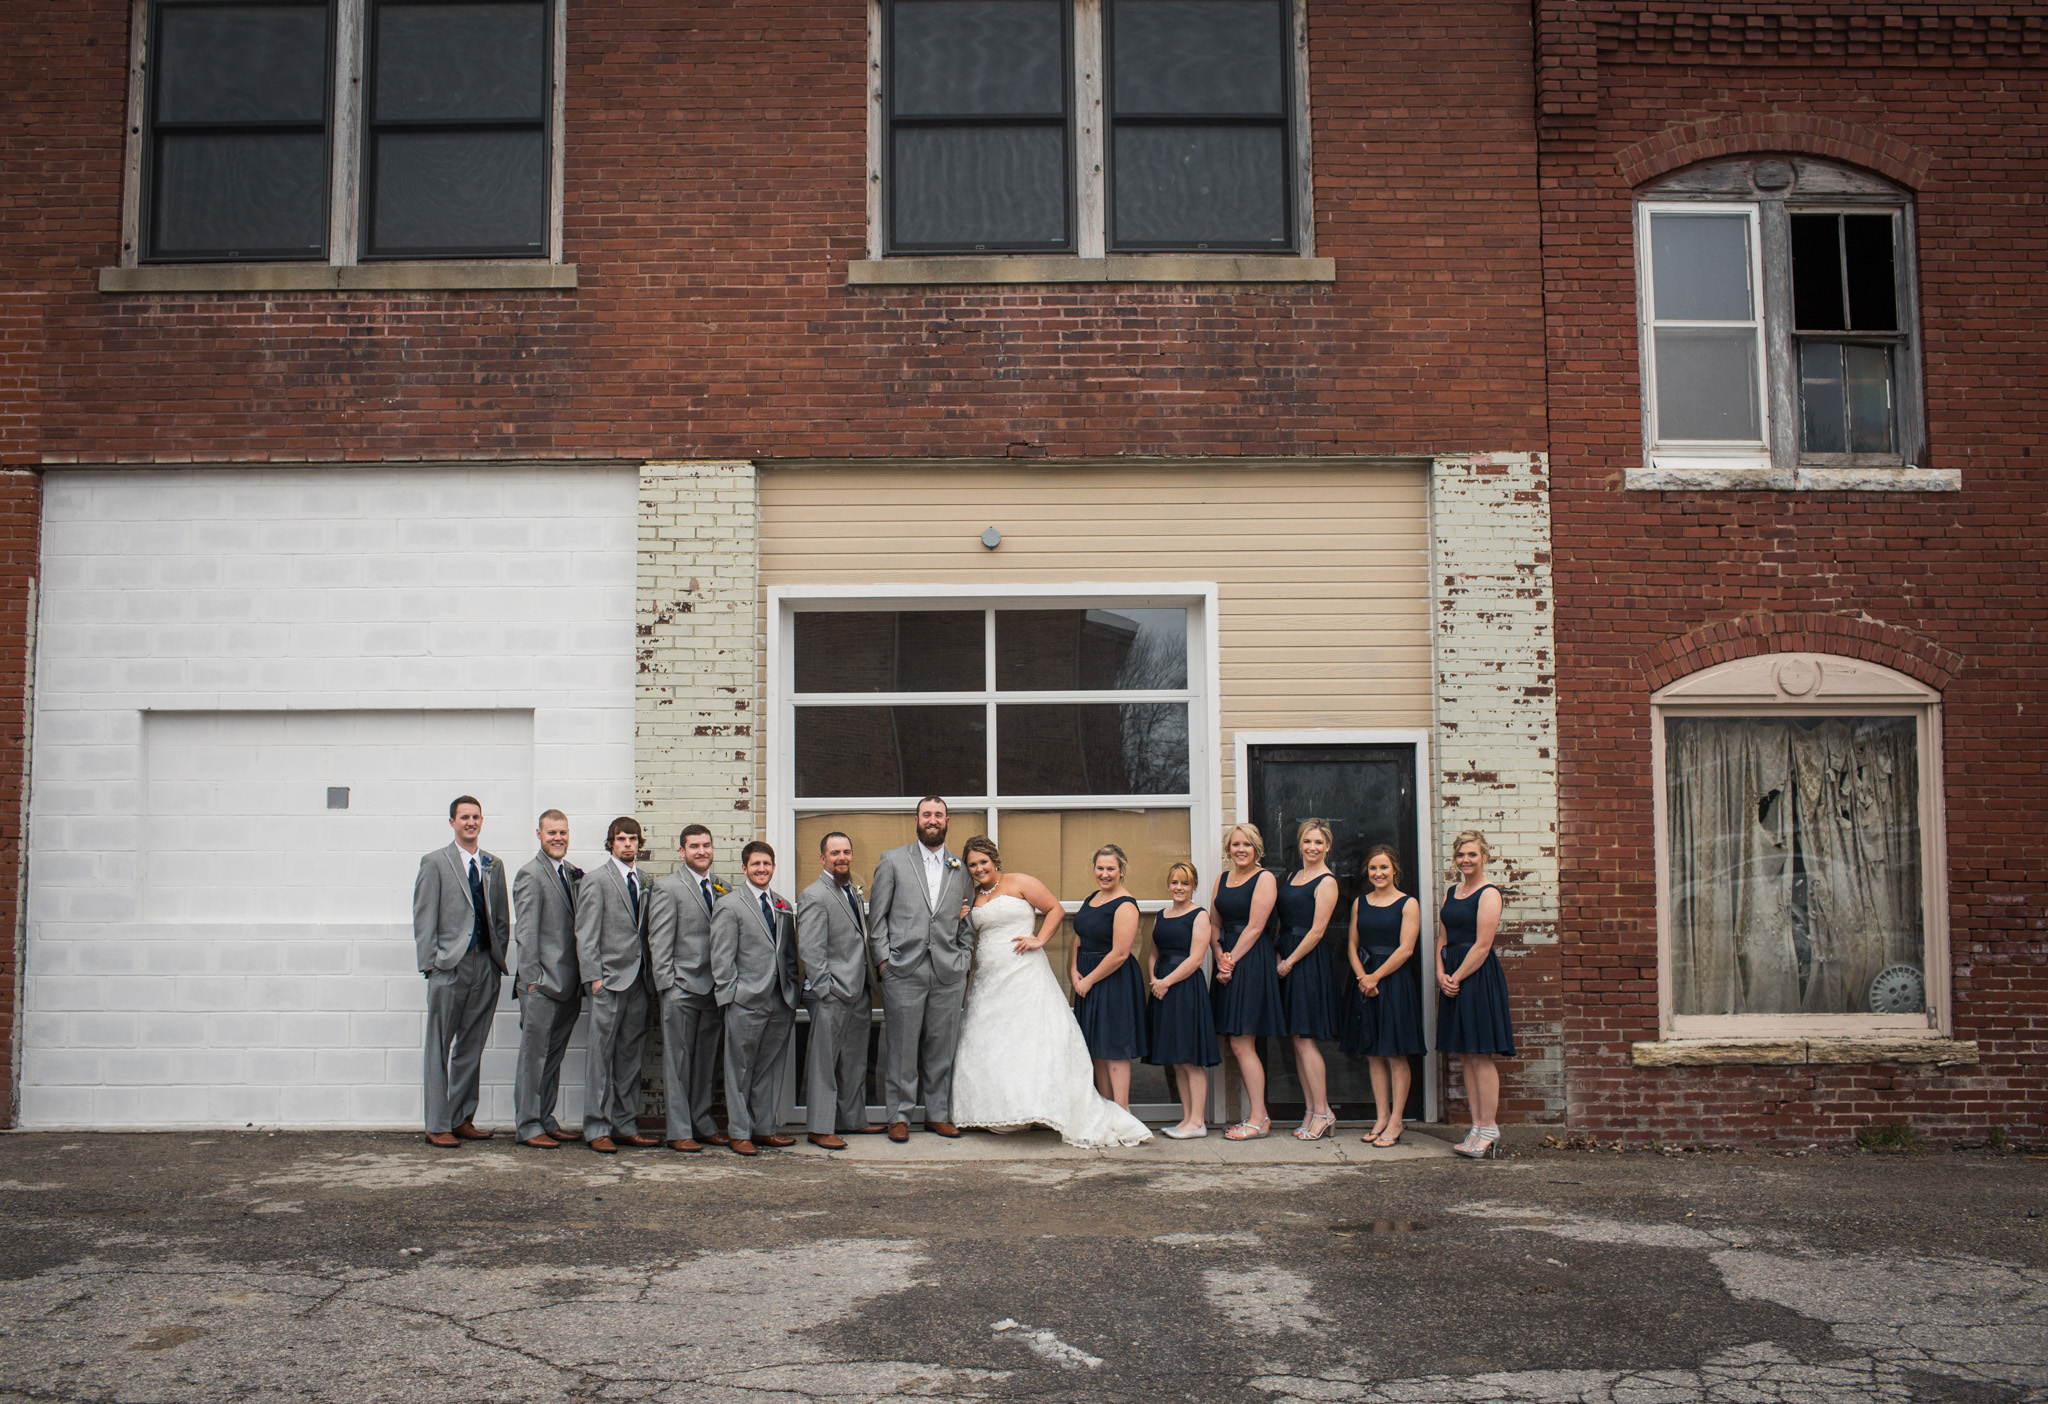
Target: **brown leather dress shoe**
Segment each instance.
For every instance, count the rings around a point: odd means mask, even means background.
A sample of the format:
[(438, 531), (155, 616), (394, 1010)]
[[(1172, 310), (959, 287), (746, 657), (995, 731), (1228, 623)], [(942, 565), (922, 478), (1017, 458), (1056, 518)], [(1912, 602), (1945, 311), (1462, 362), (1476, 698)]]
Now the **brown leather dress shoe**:
[(728, 1134), (722, 1131), (716, 1131), (703, 1138), (706, 1144), (723, 1148), (732, 1145), (732, 1139)]
[(907, 1122), (898, 1120), (888, 1124), (886, 1133), (890, 1141), (897, 1143), (907, 1143), (909, 1136), (909, 1127)]
[(758, 1145), (774, 1148), (785, 1148), (796, 1144), (796, 1138), (778, 1133), (765, 1135), (755, 1138)]
[(583, 1138), (580, 1130), (558, 1129), (548, 1133), (552, 1138), (560, 1142), (580, 1142)]
[(685, 1153), (701, 1153), (704, 1148), (701, 1144), (692, 1139), (684, 1139), (667, 1141), (667, 1147), (673, 1151)]
[(454, 1148), (460, 1146), (460, 1141), (452, 1134), (444, 1132), (432, 1132), (424, 1134), (427, 1143), (439, 1148)]
[(729, 1141), (730, 1148), (734, 1153), (744, 1156), (757, 1156), (760, 1152), (750, 1139), (735, 1139)]
[(948, 1121), (928, 1121), (925, 1126), (928, 1131), (946, 1138), (959, 1138), (962, 1134), (958, 1127)]
[(541, 1149), (553, 1149), (560, 1148), (561, 1142), (544, 1133), (528, 1139), (516, 1142), (520, 1146)]
[(473, 1121), (467, 1121), (454, 1129), (453, 1134), (457, 1137), (464, 1140), (480, 1140), (493, 1138), (493, 1133), (481, 1130), (474, 1125)]
[(882, 1123), (871, 1123), (864, 1126), (848, 1128), (840, 1128), (836, 1134), (843, 1135), (869, 1135), (882, 1134), (886, 1129)]
[(601, 1136), (588, 1140), (587, 1145), (590, 1150), (602, 1154), (615, 1154), (618, 1148), (610, 1137)]
[(848, 1148), (847, 1143), (837, 1135), (818, 1133), (808, 1133), (808, 1139), (811, 1144), (830, 1151), (844, 1150)]
[(632, 1135), (615, 1138), (620, 1145), (641, 1148), (651, 1147), (661, 1144), (661, 1138), (643, 1133), (636, 1133)]

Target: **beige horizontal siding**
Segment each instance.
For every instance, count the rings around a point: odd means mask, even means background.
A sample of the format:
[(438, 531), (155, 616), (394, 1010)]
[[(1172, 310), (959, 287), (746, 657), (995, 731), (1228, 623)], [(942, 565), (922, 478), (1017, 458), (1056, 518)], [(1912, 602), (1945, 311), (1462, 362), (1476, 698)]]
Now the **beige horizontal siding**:
[[(1234, 812), (1233, 742), (1236, 731), (1308, 728), (1425, 728), (1432, 717), (1426, 471), (1405, 467), (1223, 466), (946, 468), (844, 467), (765, 468), (760, 474), (760, 585), (954, 584), (966, 592), (1007, 585), (1212, 581), (1218, 586), (1224, 814)], [(1004, 536), (995, 552), (980, 545), (980, 532), (993, 524)]]

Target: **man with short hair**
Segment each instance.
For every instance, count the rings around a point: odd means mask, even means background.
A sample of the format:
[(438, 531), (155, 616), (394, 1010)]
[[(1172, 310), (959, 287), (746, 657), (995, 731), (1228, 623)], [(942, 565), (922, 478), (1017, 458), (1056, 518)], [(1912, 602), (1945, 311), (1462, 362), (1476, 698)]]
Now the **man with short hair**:
[(871, 1012), (867, 960), (867, 911), (857, 884), (852, 880), (853, 846), (849, 835), (837, 831), (824, 835), (820, 845), (822, 874), (797, 897), (796, 914), (804, 1006), (810, 1014), (806, 1086), (806, 1128), (809, 1141), (829, 1151), (846, 1149), (842, 1134), (880, 1132), (881, 1126), (868, 1123), (866, 1089)]
[(950, 1094), (964, 997), (973, 956), (973, 936), (961, 913), (972, 889), (960, 859), (944, 846), (950, 820), (944, 799), (926, 795), (916, 806), (916, 841), (883, 854), (871, 887), (868, 924), (870, 948), (880, 975), (885, 1018), (884, 1049), (889, 1139), (900, 1143), (908, 1140), (910, 1114), (922, 1099), (928, 1130), (950, 1138), (961, 1134), (951, 1121)]
[(780, 1148), (794, 1144), (794, 1138), (778, 1133), (780, 1083), (797, 999), (797, 951), (793, 913), (788, 903), (769, 889), (776, 866), (773, 847), (757, 839), (741, 851), (746, 882), (718, 900), (712, 923), (712, 956), (716, 1002), (725, 1010), (725, 1075), (731, 1149), (742, 1156), (758, 1155), (758, 1144)]
[(566, 860), (570, 831), (568, 817), (556, 808), (540, 814), (536, 832), (541, 850), (516, 874), (512, 889), (517, 954), (513, 996), (519, 1001), (521, 1034), (514, 1083), (517, 1145), (545, 1149), (557, 1148), (562, 1141), (581, 1140), (581, 1132), (560, 1127), (556, 1117), (562, 1059), (584, 998), (575, 941), (575, 893), (584, 873)]
[(584, 1140), (593, 1152), (614, 1153), (620, 1144), (638, 1147), (659, 1145), (658, 1138), (639, 1133), (637, 1121), (640, 1069), (647, 1025), (646, 946), (650, 903), (635, 866), (643, 832), (635, 819), (620, 816), (607, 830), (608, 859), (578, 886), (576, 913), (576, 937), (580, 975), (589, 991), (591, 1012), (584, 1114)]
[(714, 842), (710, 828), (693, 822), (682, 830), (679, 845), (682, 867), (653, 883), (649, 947), (654, 984), (658, 991), (670, 1149), (682, 1152), (701, 1152), (704, 1143), (730, 1145), (730, 1137), (718, 1129), (712, 1111), (722, 1017), (716, 1000), (711, 957), (711, 925), (716, 902), (731, 886), (712, 873)]
[(479, 801), (465, 794), (450, 803), (451, 844), (422, 857), (413, 895), (413, 923), (418, 967), (428, 984), (424, 1058), (424, 1108), (426, 1141), (439, 1148), (454, 1148), (464, 1140), (490, 1139), (491, 1133), (476, 1128), (473, 1118), (480, 1099), (480, 1064), (505, 969), (510, 932), (510, 909), (502, 863), (478, 846), (483, 817)]

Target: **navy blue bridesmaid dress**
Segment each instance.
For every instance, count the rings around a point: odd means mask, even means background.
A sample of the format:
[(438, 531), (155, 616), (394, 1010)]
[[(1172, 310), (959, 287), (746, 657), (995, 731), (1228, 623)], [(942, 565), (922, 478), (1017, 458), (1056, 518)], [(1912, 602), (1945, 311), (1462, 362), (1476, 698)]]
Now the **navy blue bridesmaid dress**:
[[(1369, 998), (1357, 990), (1355, 976), (1350, 983), (1349, 1015), (1340, 1042), (1343, 1051), (1354, 1056), (1392, 1058), (1424, 1055), (1426, 1048), (1422, 1018), (1420, 968), (1420, 938), (1409, 959), (1379, 982), (1378, 995)], [(1377, 969), (1400, 948), (1404, 913), (1418, 901), (1411, 896), (1378, 908), (1361, 896), (1355, 901), (1359, 961), (1369, 973)]]
[[(1286, 975), (1279, 978), (1284, 1030), (1288, 1036), (1325, 1040), (1339, 1036), (1339, 1005), (1328, 962), (1332, 935), (1326, 927), (1324, 936)], [(1327, 873), (1306, 883), (1282, 882), (1276, 903), (1274, 919), (1277, 927), (1277, 959), (1290, 958), (1314, 925), (1317, 888), (1324, 882), (1335, 883), (1338, 879)]]
[[(1285, 1021), (1280, 1001), (1273, 929), (1274, 918), (1270, 916), (1266, 926), (1236, 966), (1229, 981), (1217, 980), (1212, 987), (1212, 1007), (1215, 1032), (1223, 1036), (1279, 1037), (1285, 1034)], [(1236, 887), (1219, 878), (1211, 909), (1218, 957), (1235, 947), (1249, 921), (1257, 883), (1267, 874), (1262, 871)]]
[[(1075, 1000), (1074, 1011), (1092, 1058), (1107, 1060), (1141, 1059), (1146, 1053), (1145, 989), (1136, 952), (1096, 986)], [(1089, 975), (1112, 950), (1116, 910), (1126, 902), (1136, 907), (1135, 899), (1127, 895), (1107, 903), (1084, 902), (1072, 917), (1077, 943), (1077, 967), (1080, 974)]]
[[(1481, 964), (1462, 982), (1458, 996), (1439, 995), (1437, 1046), (1442, 1053), (1478, 1053), (1514, 1056), (1515, 1050), (1505, 977), (1496, 952), (1490, 948)], [(1446, 974), (1454, 974), (1476, 943), (1480, 895), (1489, 889), (1500, 890), (1489, 883), (1465, 899), (1457, 898), (1455, 883), (1448, 891), (1439, 916), (1445, 933), (1441, 959)]]
[[(1188, 977), (1168, 988), (1165, 998), (1148, 1000), (1148, 1063), (1159, 1066), (1188, 1065), (1207, 1067), (1220, 1063), (1205, 974), (1198, 968)], [(1187, 959), (1192, 945), (1195, 921), (1203, 909), (1194, 908), (1178, 917), (1158, 916), (1151, 935), (1154, 952), (1152, 979), (1163, 978), (1173, 973)]]

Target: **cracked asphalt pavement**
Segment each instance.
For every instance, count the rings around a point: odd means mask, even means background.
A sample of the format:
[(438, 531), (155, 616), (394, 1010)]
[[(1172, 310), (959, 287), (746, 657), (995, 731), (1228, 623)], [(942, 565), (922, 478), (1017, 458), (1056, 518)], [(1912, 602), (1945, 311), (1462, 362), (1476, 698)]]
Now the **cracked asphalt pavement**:
[(0, 1136), (0, 1401), (719, 1401), (934, 1399), (1337, 1401), (2048, 1401), (2048, 1157), (1972, 1152), (1655, 1155), (1533, 1149), (1494, 1164), (1428, 1159), (1366, 1164), (1153, 1165), (1131, 1156), (939, 1164), (801, 1156), (530, 1153), (501, 1140), (442, 1153), (400, 1134), (209, 1134)]

